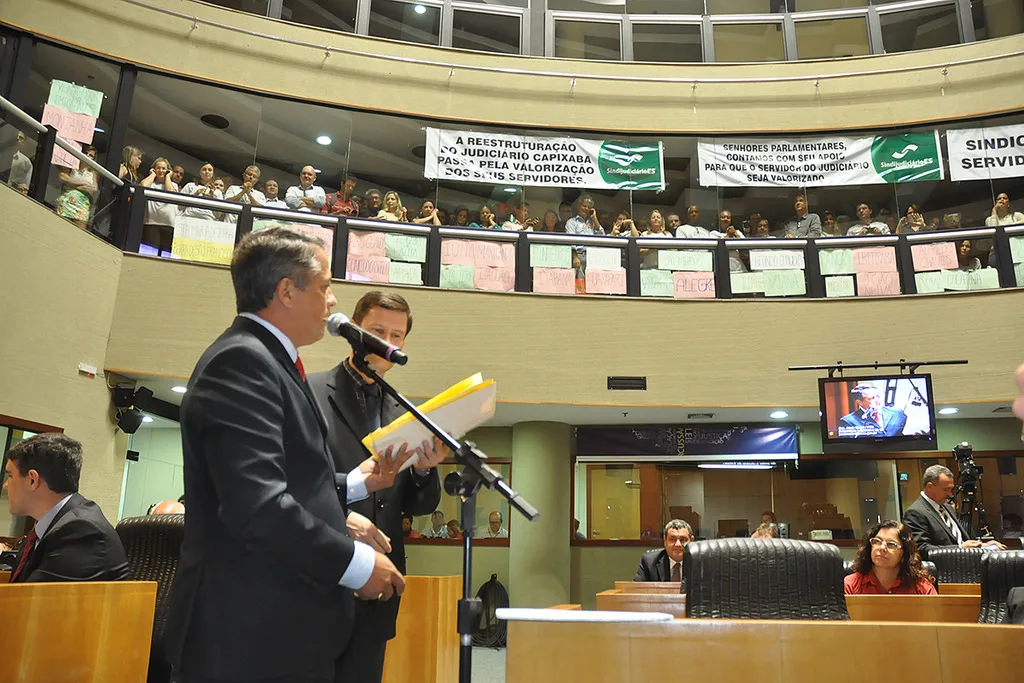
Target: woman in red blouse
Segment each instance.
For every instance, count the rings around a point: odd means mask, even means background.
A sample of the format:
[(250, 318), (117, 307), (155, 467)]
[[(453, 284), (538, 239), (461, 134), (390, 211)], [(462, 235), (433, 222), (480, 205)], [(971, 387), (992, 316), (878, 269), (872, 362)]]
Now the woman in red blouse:
[(913, 594), (924, 595), (937, 593), (928, 573), (922, 568), (919, 554), (908, 528), (899, 522), (888, 520), (875, 525), (865, 536), (853, 564), (853, 573), (845, 577), (844, 590), (846, 594)]

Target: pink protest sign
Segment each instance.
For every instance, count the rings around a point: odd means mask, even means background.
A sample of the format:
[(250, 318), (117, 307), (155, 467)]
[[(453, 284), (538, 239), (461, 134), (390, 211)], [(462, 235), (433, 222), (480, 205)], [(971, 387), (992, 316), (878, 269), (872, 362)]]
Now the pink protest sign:
[(897, 272), (895, 247), (884, 246), (880, 247), (865, 247), (853, 249), (854, 268), (856, 273), (870, 273)]
[(915, 272), (934, 271), (949, 269), (957, 269), (959, 265), (955, 244), (951, 242), (942, 242), (927, 244), (916, 244), (911, 247)]
[(371, 256), (361, 256), (349, 254), (346, 263), (346, 280), (365, 281), (386, 283), (390, 281), (390, 261), (387, 257)]
[(571, 268), (557, 268), (535, 267), (533, 271), (533, 291), (539, 293), (562, 294), (575, 294), (575, 270)]
[(626, 272), (624, 269), (612, 270), (602, 270), (588, 269), (586, 272), (586, 292), (589, 294), (626, 294)]
[(348, 255), (354, 255), (372, 257), (386, 257), (385, 234), (382, 232), (371, 232), (349, 231)]
[(289, 230), (307, 235), (321, 240), (324, 244), (324, 250), (327, 256), (329, 265), (332, 263), (333, 255), (333, 246), (334, 232), (332, 229), (311, 224), (294, 223), (287, 226)]
[(485, 290), (510, 292), (514, 291), (515, 285), (515, 274), (514, 269), (503, 267), (486, 267), (476, 266), (474, 274), (474, 288)]
[(673, 276), (673, 290), (675, 298), (715, 298), (716, 294), (714, 277), (714, 273), (701, 272), (674, 271)]
[(514, 244), (489, 241), (476, 240), (442, 239), (441, 260), (442, 265), (474, 265), (478, 267), (515, 267), (515, 253)]
[(56, 129), (59, 136), (68, 140), (83, 143), (92, 143), (96, 125), (96, 118), (83, 114), (74, 113), (45, 103), (41, 122), (45, 125), (51, 125)]
[[(80, 160), (61, 147), (54, 145), (51, 162), (52, 164), (71, 169), (78, 170), (80, 167)], [(69, 143), (77, 147), (80, 151), (82, 146), (78, 143), (70, 140)]]
[(893, 272), (866, 272), (856, 274), (857, 288), (857, 296), (880, 296), (899, 295), (901, 291), (899, 279), (899, 273)]

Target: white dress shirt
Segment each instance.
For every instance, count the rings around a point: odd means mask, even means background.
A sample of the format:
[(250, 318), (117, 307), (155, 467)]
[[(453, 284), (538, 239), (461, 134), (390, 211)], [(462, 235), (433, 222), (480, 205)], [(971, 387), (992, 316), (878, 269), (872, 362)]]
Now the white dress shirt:
[[(289, 208), (304, 212), (315, 212), (319, 213), (321, 208), (326, 204), (326, 195), (324, 190), (320, 186), (312, 185), (305, 188), (298, 186), (290, 186), (286, 192), (285, 201)], [(299, 199), (303, 197), (308, 197), (312, 199), (315, 204), (312, 208), (303, 204)]]

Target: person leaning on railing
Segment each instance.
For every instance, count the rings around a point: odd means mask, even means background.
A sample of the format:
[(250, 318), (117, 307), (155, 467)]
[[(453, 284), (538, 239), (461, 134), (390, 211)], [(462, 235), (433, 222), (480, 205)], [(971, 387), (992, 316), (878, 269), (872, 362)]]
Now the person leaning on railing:
[(985, 223), (987, 227), (991, 227), (1020, 224), (1024, 224), (1024, 213), (1012, 211), (1010, 205), (1008, 194), (1004, 192), (997, 195), (995, 204), (989, 217), (987, 217)]
[(917, 204), (910, 204), (907, 208), (904, 216), (900, 218), (896, 228), (896, 234), (904, 234), (929, 231), (923, 214)]
[[(181, 193), (190, 196), (208, 199), (223, 200), (223, 193), (214, 186), (215, 169), (211, 163), (207, 162), (199, 168), (199, 178), (187, 184), (181, 189)], [(181, 211), (181, 215), (188, 218), (196, 218), (206, 220), (216, 220), (213, 210), (206, 208), (194, 206), (184, 206)]]
[(495, 214), (489, 205), (484, 205), (480, 207), (479, 216), (479, 220), (471, 223), (469, 227), (473, 228), (497, 230), (501, 227), (495, 222)]
[(391, 222), (407, 222), (407, 210), (403, 205), (397, 192), (393, 191), (389, 191), (384, 195), (383, 202), (383, 206), (377, 214), (375, 218), (378, 220), (383, 220)]
[[(641, 237), (648, 238), (670, 238), (674, 236), (666, 230), (664, 217), (659, 209), (653, 209), (650, 214), (648, 222), (648, 229), (642, 233)], [(658, 249), (652, 249), (640, 248), (640, 255), (643, 260), (641, 268), (645, 269), (654, 269), (658, 267)]]
[[(147, 207), (147, 212), (143, 230), (142, 242), (162, 251), (170, 252), (172, 246), (174, 221), (178, 212), (178, 206), (166, 202), (149, 200)], [(160, 157), (155, 160), (149, 173), (140, 183), (143, 187), (157, 189), (167, 192), (177, 193), (179, 188), (171, 179), (171, 164), (166, 158)]]
[(923, 567), (909, 528), (894, 520), (887, 520), (873, 526), (865, 535), (853, 564), (853, 572), (844, 578), (844, 592), (849, 595), (872, 594), (888, 594), (933, 595), (937, 593), (928, 573)]
[[(87, 228), (91, 216), (92, 206), (98, 192), (98, 177), (97, 172), (81, 162), (78, 169), (64, 169), (60, 172), (59, 177), (63, 187), (61, 195), (56, 200), (56, 211), (57, 215), (68, 220), (83, 230)], [(82, 151), (91, 159), (96, 159), (96, 149), (91, 145), (86, 145)]]

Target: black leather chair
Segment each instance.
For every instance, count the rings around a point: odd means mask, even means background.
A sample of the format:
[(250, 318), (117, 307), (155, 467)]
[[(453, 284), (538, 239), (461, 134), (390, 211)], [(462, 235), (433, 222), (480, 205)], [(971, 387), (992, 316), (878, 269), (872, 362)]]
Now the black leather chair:
[(1012, 587), (1024, 586), (1024, 550), (1009, 550), (997, 552), (985, 552), (981, 559), (981, 607), (978, 622), (983, 623), (1001, 623), (1007, 612), (1007, 594)]
[(838, 548), (830, 544), (783, 539), (728, 538), (688, 543), (685, 547), (682, 572), (686, 581), (687, 615), (692, 618), (849, 620), (843, 589), (843, 562)]
[[(921, 563), (923, 569), (929, 573), (934, 579), (933, 583), (938, 587), (939, 583), (937, 569), (934, 563), (930, 561), (924, 560)], [(843, 563), (844, 576), (847, 576), (853, 573), (853, 561), (848, 560)]]
[(149, 515), (141, 517), (123, 519), (117, 525), (116, 530), (125, 549), (133, 580), (158, 582), (149, 670), (147, 677), (147, 683), (167, 683), (170, 679), (171, 669), (165, 658), (163, 642), (166, 622), (168, 597), (175, 574), (184, 534), (184, 515)]
[(928, 554), (928, 559), (935, 564), (940, 582), (945, 583), (979, 583), (981, 579), (981, 559), (985, 551), (980, 548), (962, 548), (952, 545), (931, 548)]

